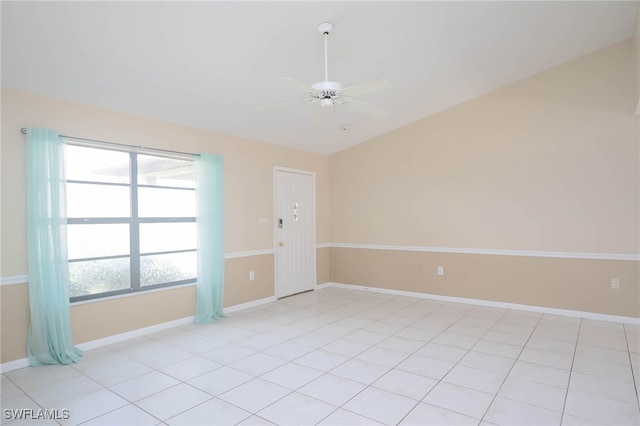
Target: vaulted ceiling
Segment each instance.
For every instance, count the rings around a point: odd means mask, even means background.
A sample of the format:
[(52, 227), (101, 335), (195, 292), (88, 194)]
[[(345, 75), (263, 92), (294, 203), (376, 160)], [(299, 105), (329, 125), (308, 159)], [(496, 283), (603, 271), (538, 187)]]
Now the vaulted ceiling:
[[(327, 154), (333, 153), (447, 108), (630, 37), (632, 33), (637, 2), (520, 2), (365, 2), (240, 2), (5, 2), (1, 3), (2, 27), (2, 86), (252, 139)], [(329, 78), (346, 86), (378, 78), (388, 78), (393, 89), (358, 97), (392, 111), (387, 119), (376, 118), (339, 106), (323, 124), (314, 123), (317, 105), (300, 102), (266, 110), (258, 107), (305, 98), (305, 93), (283, 84), (277, 77), (291, 77), (309, 84), (323, 80), (323, 40), (316, 27), (325, 20), (335, 24), (329, 39)]]

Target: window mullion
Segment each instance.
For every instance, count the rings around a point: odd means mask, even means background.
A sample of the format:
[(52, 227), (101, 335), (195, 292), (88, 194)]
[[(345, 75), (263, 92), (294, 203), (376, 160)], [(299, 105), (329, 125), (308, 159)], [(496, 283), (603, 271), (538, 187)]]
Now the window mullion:
[(131, 208), (130, 243), (130, 247), (131, 287), (134, 292), (140, 289), (140, 221), (138, 215), (138, 173), (137, 154), (133, 152), (130, 155)]

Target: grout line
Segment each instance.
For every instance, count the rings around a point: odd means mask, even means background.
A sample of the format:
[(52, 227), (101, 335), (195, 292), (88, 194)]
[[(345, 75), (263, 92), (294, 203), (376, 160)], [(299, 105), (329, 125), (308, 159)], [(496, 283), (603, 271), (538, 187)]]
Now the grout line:
[(631, 350), (629, 344), (629, 340), (627, 334), (627, 325), (623, 324), (623, 331), (625, 336), (625, 340), (627, 348), (627, 352), (629, 359), (629, 363), (631, 368), (631, 372), (636, 396), (636, 400), (640, 411), (640, 396), (638, 390), (640, 387), (640, 378), (637, 378), (635, 374), (634, 365), (631, 358)]
[(543, 318), (545, 314), (541, 314), (535, 326), (532, 331), (531, 331), (518, 356), (514, 361), (511, 367), (505, 376), (505, 377), (500, 386), (493, 396), (492, 399), (480, 420), (484, 421), (487, 414), (489, 410), (494, 403), (505, 383), (509, 377), (512, 371), (519, 359), (527, 345), (531, 339)]
[(575, 361), (576, 355), (577, 353), (578, 343), (580, 339), (580, 334), (582, 327), (583, 319), (581, 318), (579, 323), (575, 346), (572, 360), (569, 372), (569, 379), (567, 383), (567, 387), (561, 413), (561, 425), (565, 415), (565, 410), (569, 392), (571, 381), (573, 374), (573, 368)]

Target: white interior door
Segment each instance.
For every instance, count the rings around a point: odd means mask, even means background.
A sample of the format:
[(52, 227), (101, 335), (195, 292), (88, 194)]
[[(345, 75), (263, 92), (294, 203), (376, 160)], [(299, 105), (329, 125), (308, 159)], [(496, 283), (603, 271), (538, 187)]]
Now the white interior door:
[(300, 171), (280, 168), (275, 169), (275, 217), (276, 261), (276, 296), (279, 298), (314, 289), (316, 281), (316, 237), (315, 214), (315, 175), (311, 172)]

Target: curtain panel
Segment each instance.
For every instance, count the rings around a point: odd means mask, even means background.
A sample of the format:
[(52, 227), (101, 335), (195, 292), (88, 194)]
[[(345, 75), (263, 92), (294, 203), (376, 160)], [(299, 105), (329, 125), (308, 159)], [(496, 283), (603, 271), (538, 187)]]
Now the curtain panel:
[(209, 323), (224, 316), (223, 306), (224, 292), (224, 237), (223, 200), (223, 165), (222, 156), (204, 153), (195, 158), (197, 213), (196, 219), (198, 246), (198, 278), (196, 288), (196, 300), (195, 323)]
[(73, 345), (70, 325), (69, 276), (67, 245), (66, 190), (65, 142), (57, 132), (45, 129), (29, 128), (27, 132), (26, 158), (27, 184), (27, 222), (30, 316), (30, 324), (27, 339), (27, 354), (30, 365), (55, 364), (68, 364), (78, 362), (83, 352)]

